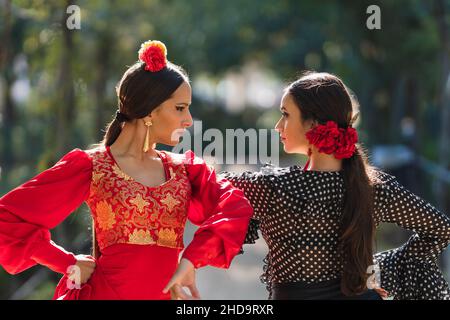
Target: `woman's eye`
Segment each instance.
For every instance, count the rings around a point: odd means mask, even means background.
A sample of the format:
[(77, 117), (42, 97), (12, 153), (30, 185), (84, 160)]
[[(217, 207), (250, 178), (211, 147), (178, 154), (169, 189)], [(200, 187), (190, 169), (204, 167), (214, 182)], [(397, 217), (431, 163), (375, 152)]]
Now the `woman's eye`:
[(288, 117), (288, 114), (286, 112), (282, 112), (282, 116), (284, 117)]
[(177, 111), (183, 111), (185, 107), (181, 106), (176, 106)]

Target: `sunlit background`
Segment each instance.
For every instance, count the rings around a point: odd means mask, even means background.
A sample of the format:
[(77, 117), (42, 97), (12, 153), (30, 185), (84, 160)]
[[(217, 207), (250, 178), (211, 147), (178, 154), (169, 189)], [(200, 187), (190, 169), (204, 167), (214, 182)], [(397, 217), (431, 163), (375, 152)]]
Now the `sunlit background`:
[[(450, 2), (445, 0), (348, 1), (248, 0), (191, 0), (110, 1), (104, 0), (76, 1), (18, 1), (0, 0), (0, 196), (52, 165), (72, 148), (86, 148), (102, 139), (105, 124), (111, 120), (117, 108), (115, 86), (128, 66), (136, 61), (140, 42), (156, 38), (166, 43), (169, 60), (184, 67), (190, 75), (193, 89), (192, 113), (195, 120), (201, 120), (203, 129), (215, 128), (223, 132), (228, 128), (272, 129), (279, 116), (278, 106), (284, 87), (305, 69), (335, 73), (350, 87), (359, 99), (361, 114), (358, 130), (374, 164), (397, 177), (403, 185), (446, 213), (450, 213), (450, 42), (449, 38)], [(245, 245), (245, 254), (236, 257), (229, 271), (206, 267), (198, 272), (198, 285), (204, 299), (267, 299), (267, 293), (259, 278), (267, 248), (261, 239), (254, 245)], [(39, 265), (15, 276), (9, 275), (0, 267), (0, 299), (50, 299), (60, 276)], [(72, 252), (89, 254), (91, 246), (89, 209), (85, 204), (52, 231), (53, 240)], [(400, 245), (411, 235), (394, 225), (382, 225), (377, 234), (377, 249), (383, 250)], [(367, 24), (372, 15), (366, 11), (371, 4), (380, 8), (380, 29), (370, 29)], [(279, 161), (282, 166), (304, 163), (305, 158), (285, 155), (280, 146)], [(257, 170), (262, 164), (252, 165), (216, 165), (216, 170)], [(450, 253), (447, 249), (439, 262), (449, 280)], [(79, 28), (70, 28), (74, 11), (67, 9), (74, 4), (79, 10)], [(189, 243), (195, 228), (188, 224), (185, 240)]]

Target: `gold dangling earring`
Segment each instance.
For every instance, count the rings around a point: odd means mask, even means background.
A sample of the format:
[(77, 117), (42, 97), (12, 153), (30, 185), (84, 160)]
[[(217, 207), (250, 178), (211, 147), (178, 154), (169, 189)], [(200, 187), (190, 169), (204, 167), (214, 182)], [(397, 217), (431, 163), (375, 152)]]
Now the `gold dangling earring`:
[(146, 135), (144, 143), (143, 151), (146, 152), (148, 151), (150, 147), (149, 148), (150, 134), (149, 129), (152, 124), (151, 120), (147, 121), (146, 120), (145, 124), (147, 127)]

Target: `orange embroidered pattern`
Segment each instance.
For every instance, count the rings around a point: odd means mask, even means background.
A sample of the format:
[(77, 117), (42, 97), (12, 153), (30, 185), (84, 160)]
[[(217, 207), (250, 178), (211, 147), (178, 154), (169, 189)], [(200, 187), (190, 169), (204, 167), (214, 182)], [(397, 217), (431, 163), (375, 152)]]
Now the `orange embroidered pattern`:
[(160, 186), (150, 187), (143, 185), (121, 171), (108, 151), (103, 146), (88, 152), (93, 161), (93, 171), (89, 198), (87, 202), (93, 215), (97, 242), (101, 250), (113, 244), (122, 243), (145, 245), (149, 244), (184, 249), (183, 236), (191, 192), (191, 188), (186, 171), (182, 163), (178, 158), (182, 156), (165, 152), (160, 152), (161, 157), (170, 174), (170, 178)]

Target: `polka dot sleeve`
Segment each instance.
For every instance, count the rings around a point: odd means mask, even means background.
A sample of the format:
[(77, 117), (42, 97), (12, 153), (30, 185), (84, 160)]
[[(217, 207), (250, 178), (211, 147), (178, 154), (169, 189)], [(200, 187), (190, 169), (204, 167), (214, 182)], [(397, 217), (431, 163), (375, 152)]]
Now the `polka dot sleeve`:
[(263, 220), (267, 213), (270, 209), (272, 201), (273, 193), (269, 180), (265, 174), (262, 171), (258, 172), (251, 172), (247, 171), (240, 174), (228, 172), (222, 172), (220, 176), (230, 181), (233, 185), (235, 187), (243, 191), (245, 196), (250, 202), (254, 210), (254, 214), (252, 218), (256, 220)]
[(230, 181), (233, 185), (235, 187), (242, 190), (245, 196), (250, 202), (254, 210), (254, 215), (250, 221), (247, 234), (244, 243), (247, 244), (254, 244), (259, 237), (258, 235), (258, 231), (260, 223), (271, 209), (273, 193), (270, 183), (266, 175), (262, 172), (251, 172), (247, 171), (240, 174), (228, 172), (222, 172), (220, 176)]
[(397, 299), (450, 299), (450, 291), (447, 283), (436, 263), (437, 256), (450, 244), (450, 219), (431, 205), (399, 184), (393, 176), (385, 175), (388, 179), (375, 187), (375, 223), (383, 222), (394, 223), (403, 228), (414, 231), (414, 233), (404, 245), (396, 249), (386, 251), (375, 255), (375, 260), (380, 264), (381, 278), (381, 286)]

